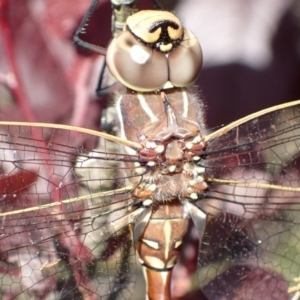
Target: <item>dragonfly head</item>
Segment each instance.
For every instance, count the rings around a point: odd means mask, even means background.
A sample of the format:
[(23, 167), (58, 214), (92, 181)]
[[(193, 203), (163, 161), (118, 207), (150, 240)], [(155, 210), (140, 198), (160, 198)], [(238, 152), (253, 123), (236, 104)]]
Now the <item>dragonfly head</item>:
[(127, 18), (127, 29), (135, 36), (138, 41), (151, 48), (159, 51), (164, 53), (168, 53), (178, 45), (183, 39), (184, 35), (184, 31), (181, 23), (179, 19), (173, 14), (169, 12), (165, 11), (160, 11), (144, 10), (146, 11), (141, 11)]
[(127, 87), (133, 90), (141, 92), (149, 92), (167, 89), (177, 87), (181, 88), (191, 85), (196, 79), (200, 71), (202, 64), (202, 53), (200, 45), (197, 39), (190, 31), (183, 27), (179, 19), (172, 13), (165, 11), (146, 10), (138, 12), (128, 17), (125, 30), (113, 39), (107, 50), (107, 66), (114, 77)]

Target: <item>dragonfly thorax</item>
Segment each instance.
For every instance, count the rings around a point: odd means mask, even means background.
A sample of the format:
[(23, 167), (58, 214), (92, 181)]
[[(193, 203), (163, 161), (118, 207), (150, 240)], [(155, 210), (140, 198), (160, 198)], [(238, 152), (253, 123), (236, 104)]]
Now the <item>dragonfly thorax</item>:
[(196, 163), (185, 162), (173, 169), (160, 166), (153, 167), (153, 169), (145, 175), (144, 174), (143, 179), (133, 191), (133, 197), (142, 201), (150, 199), (154, 202), (167, 202), (172, 201), (175, 199), (191, 199), (196, 200), (206, 190), (207, 186), (205, 174), (205, 170), (197, 165)]

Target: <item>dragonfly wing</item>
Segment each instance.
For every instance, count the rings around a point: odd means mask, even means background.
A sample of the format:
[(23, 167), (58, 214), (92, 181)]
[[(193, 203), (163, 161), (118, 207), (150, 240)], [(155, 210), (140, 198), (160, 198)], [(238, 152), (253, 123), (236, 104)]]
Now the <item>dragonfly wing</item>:
[[(300, 228), (299, 224), (300, 216), (299, 152), (300, 140), (300, 106), (298, 101), (262, 114), (257, 114), (245, 121), (238, 121), (224, 129), (223, 134), (213, 134), (208, 140), (207, 148), (199, 165), (205, 168), (209, 186), (198, 205), (210, 216), (207, 222), (206, 230), (199, 249), (199, 273), (200, 281), (208, 298), (216, 299), (221, 296), (213, 293), (223, 293), (223, 299), (258, 299), (258, 297), (272, 297), (272, 299), (289, 299), (288, 286), (296, 285), (293, 279), (300, 276), (300, 264), (296, 258), (300, 252)], [(259, 282), (268, 283), (274, 287), (272, 291), (254, 286), (259, 286)]]
[(142, 219), (148, 211), (132, 200), (130, 193), (132, 187), (127, 184), (141, 181), (141, 176), (133, 176), (129, 181), (120, 169), (124, 170), (123, 161), (139, 162), (137, 156), (120, 153), (120, 145), (103, 137), (74, 130), (25, 126), (16, 126), (7, 124), (0, 127), (0, 196), (1, 202), (0, 225), (1, 276), (3, 283), (2, 294), (16, 296), (24, 292), (32, 295), (39, 299), (51, 295), (56, 300), (64, 297), (98, 299), (130, 299), (135, 282), (135, 252), (132, 228), (136, 222), (140, 223)]

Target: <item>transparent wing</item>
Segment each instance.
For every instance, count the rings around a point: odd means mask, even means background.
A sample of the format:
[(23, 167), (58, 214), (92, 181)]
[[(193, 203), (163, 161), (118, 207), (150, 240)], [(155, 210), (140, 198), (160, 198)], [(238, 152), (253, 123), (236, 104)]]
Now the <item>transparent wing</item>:
[(1, 207), (0, 220), (0, 275), (2, 299), (13, 299), (21, 294), (34, 297), (33, 299), (44, 299), (48, 296), (54, 299), (129, 299), (134, 287), (135, 279), (135, 251), (132, 236), (132, 228), (145, 212), (129, 195), (133, 185), (141, 180), (142, 176), (125, 177), (123, 161), (129, 161), (133, 164), (139, 160), (133, 155), (119, 154), (121, 146), (117, 143), (82, 132), (51, 128), (3, 125), (0, 129), (0, 194)]
[[(99, 299), (129, 299), (134, 285), (135, 261), (132, 228), (147, 212), (130, 198), (130, 191), (143, 179), (142, 175), (135, 175), (136, 165), (143, 164), (136, 155), (126, 155), (126, 148), (105, 138), (75, 131), (23, 126), (3, 126), (0, 145), (2, 175), (0, 179), (1, 203), (1, 258), (2, 294), (9, 299), (24, 292), (40, 299), (51, 293), (56, 300), (65, 297)], [(299, 276), (299, 265), (297, 257), (299, 253), (299, 173), (298, 154), (300, 109), (298, 104), (262, 114), (239, 123), (208, 139), (208, 146), (199, 164), (205, 168), (209, 187), (197, 205), (208, 214), (207, 226), (200, 246), (198, 267), (200, 282), (208, 299), (255, 299), (259, 296), (267, 296), (273, 299), (290, 299), (286, 286), (294, 286), (294, 278)], [(256, 288), (262, 282), (274, 289)]]
[[(224, 129), (223, 134), (212, 135), (200, 164), (206, 169), (206, 175), (209, 182), (209, 187), (202, 200), (197, 203), (208, 215), (207, 227), (200, 248), (198, 260), (200, 281), (206, 295), (210, 299), (257, 299), (264, 296), (270, 299), (289, 299), (288, 286), (295, 286), (294, 278), (300, 277), (300, 263), (298, 258), (300, 253), (300, 181), (299, 166), (300, 126), (300, 104), (296, 101), (294, 104), (262, 114), (258, 113), (244, 122), (237, 121), (234, 126), (230, 125)], [(266, 287), (272, 285), (272, 289)]]

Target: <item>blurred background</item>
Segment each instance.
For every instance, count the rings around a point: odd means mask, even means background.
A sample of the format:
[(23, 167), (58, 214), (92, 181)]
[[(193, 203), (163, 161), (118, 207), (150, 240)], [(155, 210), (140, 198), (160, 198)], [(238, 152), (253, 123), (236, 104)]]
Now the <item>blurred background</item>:
[[(212, 129), (267, 107), (300, 98), (300, 0), (192, 0), (172, 1), (159, 1), (167, 9), (175, 12), (187, 28), (191, 29), (198, 38), (202, 46), (204, 58), (203, 69), (196, 83), (195, 91), (205, 103), (207, 126)], [(103, 58), (93, 53), (78, 48), (72, 43), (73, 36), (91, 0), (5, 0), (0, 0), (0, 121), (10, 121), (14, 120), (59, 123), (96, 129), (100, 128), (101, 109), (108, 103), (106, 97), (99, 98), (95, 92)], [(109, 1), (102, 0), (91, 19), (84, 40), (106, 47), (111, 37), (111, 9)], [(191, 273), (195, 270), (195, 253), (192, 232), (190, 240), (189, 258), (194, 264), (185, 263)], [(182, 274), (187, 270), (179, 270), (177, 275), (181, 284), (178, 294), (189, 289), (189, 282), (184, 282)], [(154, 7), (151, 0), (140, 1), (142, 9)]]
[(300, 1), (286, 0), (228, 0), (224, 1), (220, 0), (207, 1), (203, 0), (186, 0), (179, 3), (176, 10), (183, 20), (184, 24), (196, 34), (202, 46), (204, 57), (204, 66), (197, 82), (200, 92), (207, 106), (207, 119), (209, 127), (217, 126), (224, 123), (226, 124), (251, 113), (276, 104), (282, 103), (300, 98), (300, 70), (299, 66), (300, 58), (299, 21)]

